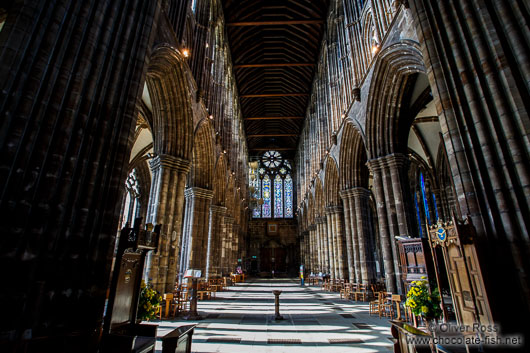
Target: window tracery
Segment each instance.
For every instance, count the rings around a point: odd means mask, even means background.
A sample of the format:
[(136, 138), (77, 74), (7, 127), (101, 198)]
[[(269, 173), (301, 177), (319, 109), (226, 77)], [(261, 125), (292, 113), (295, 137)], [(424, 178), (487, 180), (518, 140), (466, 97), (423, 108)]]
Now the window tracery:
[(253, 181), (251, 177), (250, 185), (254, 191), (254, 197), (261, 199), (260, 204), (252, 210), (252, 218), (293, 218), (293, 180), (291, 174), (291, 163), (287, 160), (283, 159), (282, 155), (277, 151), (272, 150), (264, 153), (254, 167), (250, 169), (249, 174), (256, 177)]

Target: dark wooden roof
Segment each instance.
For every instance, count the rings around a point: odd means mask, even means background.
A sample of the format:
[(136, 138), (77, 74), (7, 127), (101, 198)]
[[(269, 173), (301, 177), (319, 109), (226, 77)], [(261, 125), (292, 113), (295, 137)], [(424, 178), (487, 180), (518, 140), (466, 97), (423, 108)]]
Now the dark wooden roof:
[(301, 131), (311, 91), (311, 86), (324, 29), (329, 0), (223, 0), (225, 19), (233, 64), (238, 87), (250, 154), (254, 155), (259, 154), (268, 149), (278, 149), (287, 157), (293, 158), (299, 135)]

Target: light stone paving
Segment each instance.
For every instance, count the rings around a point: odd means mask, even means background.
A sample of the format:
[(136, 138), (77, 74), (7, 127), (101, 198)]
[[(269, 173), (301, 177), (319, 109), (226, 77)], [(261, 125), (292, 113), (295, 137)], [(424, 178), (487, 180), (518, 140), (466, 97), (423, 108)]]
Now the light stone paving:
[[(319, 287), (301, 287), (298, 281), (290, 279), (260, 279), (238, 284), (218, 293), (215, 299), (199, 302), (198, 311), (206, 319), (198, 321), (170, 320), (154, 321), (159, 324), (158, 335), (162, 337), (176, 327), (193, 323), (198, 323), (193, 336), (192, 352), (200, 353), (219, 352), (247, 352), (258, 353), (273, 352), (277, 353), (284, 352), (294, 353), (299, 352), (337, 353), (342, 352), (393, 352), (388, 320), (368, 315), (368, 303), (341, 300), (338, 293), (322, 292)], [(283, 291), (280, 297), (280, 313), (284, 317), (283, 321), (274, 321), (274, 296), (271, 292), (276, 289)], [(270, 339), (299, 339), (301, 343), (293, 344), (269, 343)], [(337, 339), (358, 340), (353, 342), (343, 343), (329, 343)], [(235, 342), (218, 342), (229, 338), (240, 339), (239, 343)], [(161, 340), (157, 341), (157, 352), (161, 352)], [(344, 317), (339, 314), (352, 314), (353, 318)], [(353, 326), (360, 322), (361, 327)]]

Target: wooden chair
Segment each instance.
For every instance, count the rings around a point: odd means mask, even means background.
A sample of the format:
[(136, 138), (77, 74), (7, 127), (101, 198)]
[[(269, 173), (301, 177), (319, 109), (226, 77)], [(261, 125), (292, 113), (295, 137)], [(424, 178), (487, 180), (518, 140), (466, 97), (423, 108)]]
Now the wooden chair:
[(349, 299), (352, 291), (352, 285), (349, 283), (345, 283), (343, 287), (340, 292), (340, 298), (343, 299)]
[(379, 316), (380, 316), (380, 308), (382, 301), (382, 300), (384, 293), (382, 292), (376, 292), (375, 294), (376, 298), (373, 300), (369, 302), (369, 315), (375, 314)]
[(387, 292), (383, 292), (383, 298), (379, 306), (379, 317), (388, 317), (392, 320), (394, 313), (392, 298), (393, 293)]
[(360, 300), (359, 299), (360, 297), (361, 301), (366, 301), (367, 297), (367, 285), (363, 284), (359, 284), (358, 287), (358, 289), (354, 292), (355, 300), (356, 301)]
[[(399, 294), (392, 294), (392, 301), (394, 305), (395, 303), (396, 309), (396, 319), (399, 320), (403, 320), (402, 316), (401, 307), (402, 298), (401, 297)], [(405, 312), (406, 314), (406, 311), (402, 311)]]

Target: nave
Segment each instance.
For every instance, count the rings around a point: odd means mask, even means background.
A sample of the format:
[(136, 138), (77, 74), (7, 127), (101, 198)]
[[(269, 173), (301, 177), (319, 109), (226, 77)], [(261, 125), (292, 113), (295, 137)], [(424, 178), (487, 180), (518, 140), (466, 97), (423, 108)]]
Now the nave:
[[(328, 353), (351, 352), (392, 352), (388, 319), (368, 315), (368, 302), (354, 302), (341, 299), (338, 293), (326, 292), (315, 286), (302, 288), (296, 279), (259, 279), (237, 284), (218, 294), (214, 300), (199, 301), (198, 312), (206, 319), (194, 322), (198, 324), (193, 335), (192, 352), (197, 353), (224, 352), (250, 352), (255, 353), (270, 352), (281, 353), (310, 352)], [(193, 323), (180, 319), (178, 320), (163, 320), (159, 322), (158, 334), (159, 338), (179, 326)], [(271, 290), (281, 290), (280, 301), (280, 314), (284, 317), (283, 321), (274, 321), (274, 296)], [(160, 339), (157, 343), (157, 352), (161, 352), (162, 345)]]

